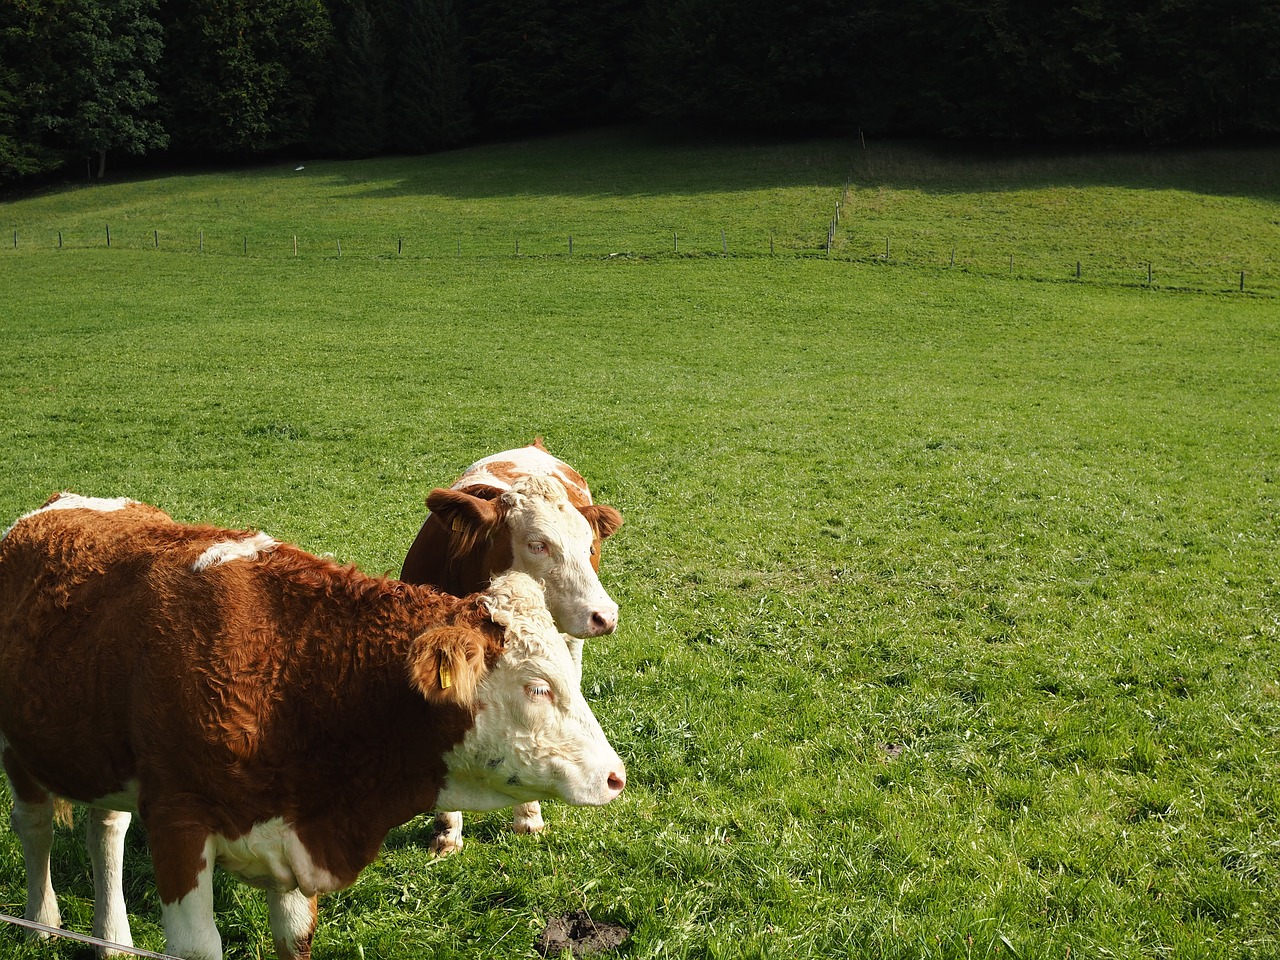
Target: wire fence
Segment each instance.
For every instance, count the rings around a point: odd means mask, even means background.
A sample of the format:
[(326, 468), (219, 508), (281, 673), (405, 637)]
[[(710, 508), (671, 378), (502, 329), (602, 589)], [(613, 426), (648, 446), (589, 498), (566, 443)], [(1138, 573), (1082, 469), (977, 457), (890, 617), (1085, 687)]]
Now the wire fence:
[(281, 259), (368, 259), (418, 261), (517, 258), (819, 258), (856, 265), (895, 266), (1025, 280), (1280, 297), (1280, 258), (1251, 257), (1244, 263), (1225, 256), (1213, 263), (1197, 262), (1185, 256), (1138, 252), (1123, 256), (1082, 250), (1074, 253), (1064, 243), (1051, 250), (1007, 240), (961, 234), (951, 240), (936, 232), (905, 232), (897, 236), (872, 221), (847, 215), (848, 188), (836, 204), (821, 240), (809, 234), (732, 225), (722, 228), (701, 225), (687, 231), (630, 231), (611, 237), (595, 232), (580, 234), (544, 229), (519, 231), (488, 227), (448, 236), (446, 232), (343, 235), (322, 230), (237, 231), (225, 229), (119, 227), (104, 223), (98, 230), (12, 230), (9, 249), (29, 254), (92, 249), (139, 251), (200, 256)]
[(109, 951), (119, 955), (125, 955), (141, 957), (147, 960), (182, 960), (176, 957), (114, 942), (33, 921), (0, 913), (0, 923), (22, 927), (45, 936), (68, 939), (93, 946), (101, 952)]

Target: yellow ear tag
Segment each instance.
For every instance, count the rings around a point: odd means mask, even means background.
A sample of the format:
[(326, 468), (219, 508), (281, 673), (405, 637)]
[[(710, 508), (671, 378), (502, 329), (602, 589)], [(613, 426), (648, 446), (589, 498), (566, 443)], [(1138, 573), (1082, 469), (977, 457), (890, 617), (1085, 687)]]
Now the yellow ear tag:
[(463, 528), (462, 520), (456, 516), (452, 519), (451, 528), (454, 532), (460, 532)]
[(440, 659), (438, 671), (440, 685), (442, 689), (447, 689), (451, 687), (453, 683), (451, 670), (449, 665), (443, 657)]

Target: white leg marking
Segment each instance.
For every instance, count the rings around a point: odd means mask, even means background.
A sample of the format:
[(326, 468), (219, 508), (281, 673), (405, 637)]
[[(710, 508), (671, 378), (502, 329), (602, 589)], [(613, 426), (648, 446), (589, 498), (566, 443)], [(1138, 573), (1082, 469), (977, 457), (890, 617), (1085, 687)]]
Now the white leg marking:
[(269, 553), (280, 544), (266, 533), (259, 532), (238, 541), (218, 541), (205, 550), (192, 566), (193, 572), (198, 572), (239, 559), (255, 560), (263, 553)]
[[(93, 869), (95, 896), (93, 936), (127, 947), (133, 946), (123, 891), (123, 865), (125, 836), (131, 820), (131, 813), (91, 808), (87, 811), (87, 842)], [(105, 951), (104, 956), (123, 955), (115, 951)]]
[(61, 927), (60, 916), (50, 874), (50, 856), (53, 834), (53, 804), (51, 798), (37, 804), (15, 799), (11, 814), (11, 824), (22, 845), (27, 878), (27, 901), (23, 918), (53, 927)]
[(542, 831), (545, 826), (538, 801), (514, 805), (512, 828), (517, 833), (537, 833)]
[(452, 811), (448, 812), (440, 811), (435, 814), (433, 829), (433, 834), (429, 842), (429, 851), (436, 856), (444, 856), (461, 851), (463, 847), (463, 818), (460, 812)]
[(297, 956), (299, 945), (304, 944), (309, 947), (315, 924), (311, 898), (296, 889), (287, 892), (267, 891), (270, 927), (277, 950), (282, 956)]
[(215, 858), (214, 838), (210, 836), (205, 841), (203, 857), (205, 865), (198, 875), (196, 887), (176, 902), (161, 904), (162, 918), (166, 939), (166, 952), (192, 960), (222, 960), (221, 938), (214, 922), (213, 877)]

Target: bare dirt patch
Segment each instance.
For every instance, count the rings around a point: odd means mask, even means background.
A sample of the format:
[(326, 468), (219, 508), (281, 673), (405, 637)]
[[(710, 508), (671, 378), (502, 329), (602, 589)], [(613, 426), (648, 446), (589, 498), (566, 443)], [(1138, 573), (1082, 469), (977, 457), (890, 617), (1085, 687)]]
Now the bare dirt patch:
[(536, 949), (545, 957), (560, 957), (566, 949), (575, 957), (591, 957), (616, 948), (630, 938), (630, 930), (617, 924), (593, 920), (585, 910), (577, 910), (549, 920), (546, 928), (535, 942)]

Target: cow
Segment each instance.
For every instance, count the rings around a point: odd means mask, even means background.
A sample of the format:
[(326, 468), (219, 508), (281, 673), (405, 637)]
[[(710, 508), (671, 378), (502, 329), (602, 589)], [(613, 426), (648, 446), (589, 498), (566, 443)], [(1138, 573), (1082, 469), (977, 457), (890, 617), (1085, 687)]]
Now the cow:
[(482, 592), (457, 599), (433, 588), (370, 576), (254, 531), (180, 524), (158, 509), (126, 498), (101, 499), (61, 493), (15, 523), (0, 540), (0, 754), (14, 799), (11, 821), (22, 844), (28, 879), (27, 918), (56, 928), (61, 920), (48, 872), (55, 798), (88, 806), (88, 837), (95, 878), (94, 935), (131, 947), (120, 874), (125, 829), (136, 812), (146, 825), (168, 952), (193, 960), (219, 960), (222, 942), (213, 918), (213, 865), (266, 890), (273, 941), (282, 960), (309, 958), (318, 894), (346, 887), (373, 860), (390, 829), (439, 806), (482, 811), (553, 796), (579, 806), (608, 804), (625, 788), (625, 769), (581, 694), (581, 671), (550, 615), (540, 585), (520, 572), (494, 578)]
[[(593, 637), (612, 632), (617, 626), (617, 606), (602, 588), (598, 576), (600, 544), (620, 528), (624, 519), (614, 507), (594, 503), (587, 481), (574, 469), (549, 453), (539, 437), (527, 446), (488, 456), (469, 466), (449, 489), (436, 488), (427, 499), (428, 515), (411, 546), (402, 567), (401, 579), (409, 583), (432, 584), (459, 597), (481, 589), (492, 576), (505, 570), (522, 570), (539, 579), (545, 587), (548, 605), (560, 629), (575, 637)], [(458, 851), (463, 847), (461, 813), (440, 811), (436, 816), (429, 847), (438, 857)], [(512, 827), (519, 833), (537, 833), (545, 827), (539, 803), (535, 802), (515, 806)], [(581, 645), (571, 647), (580, 665)]]

